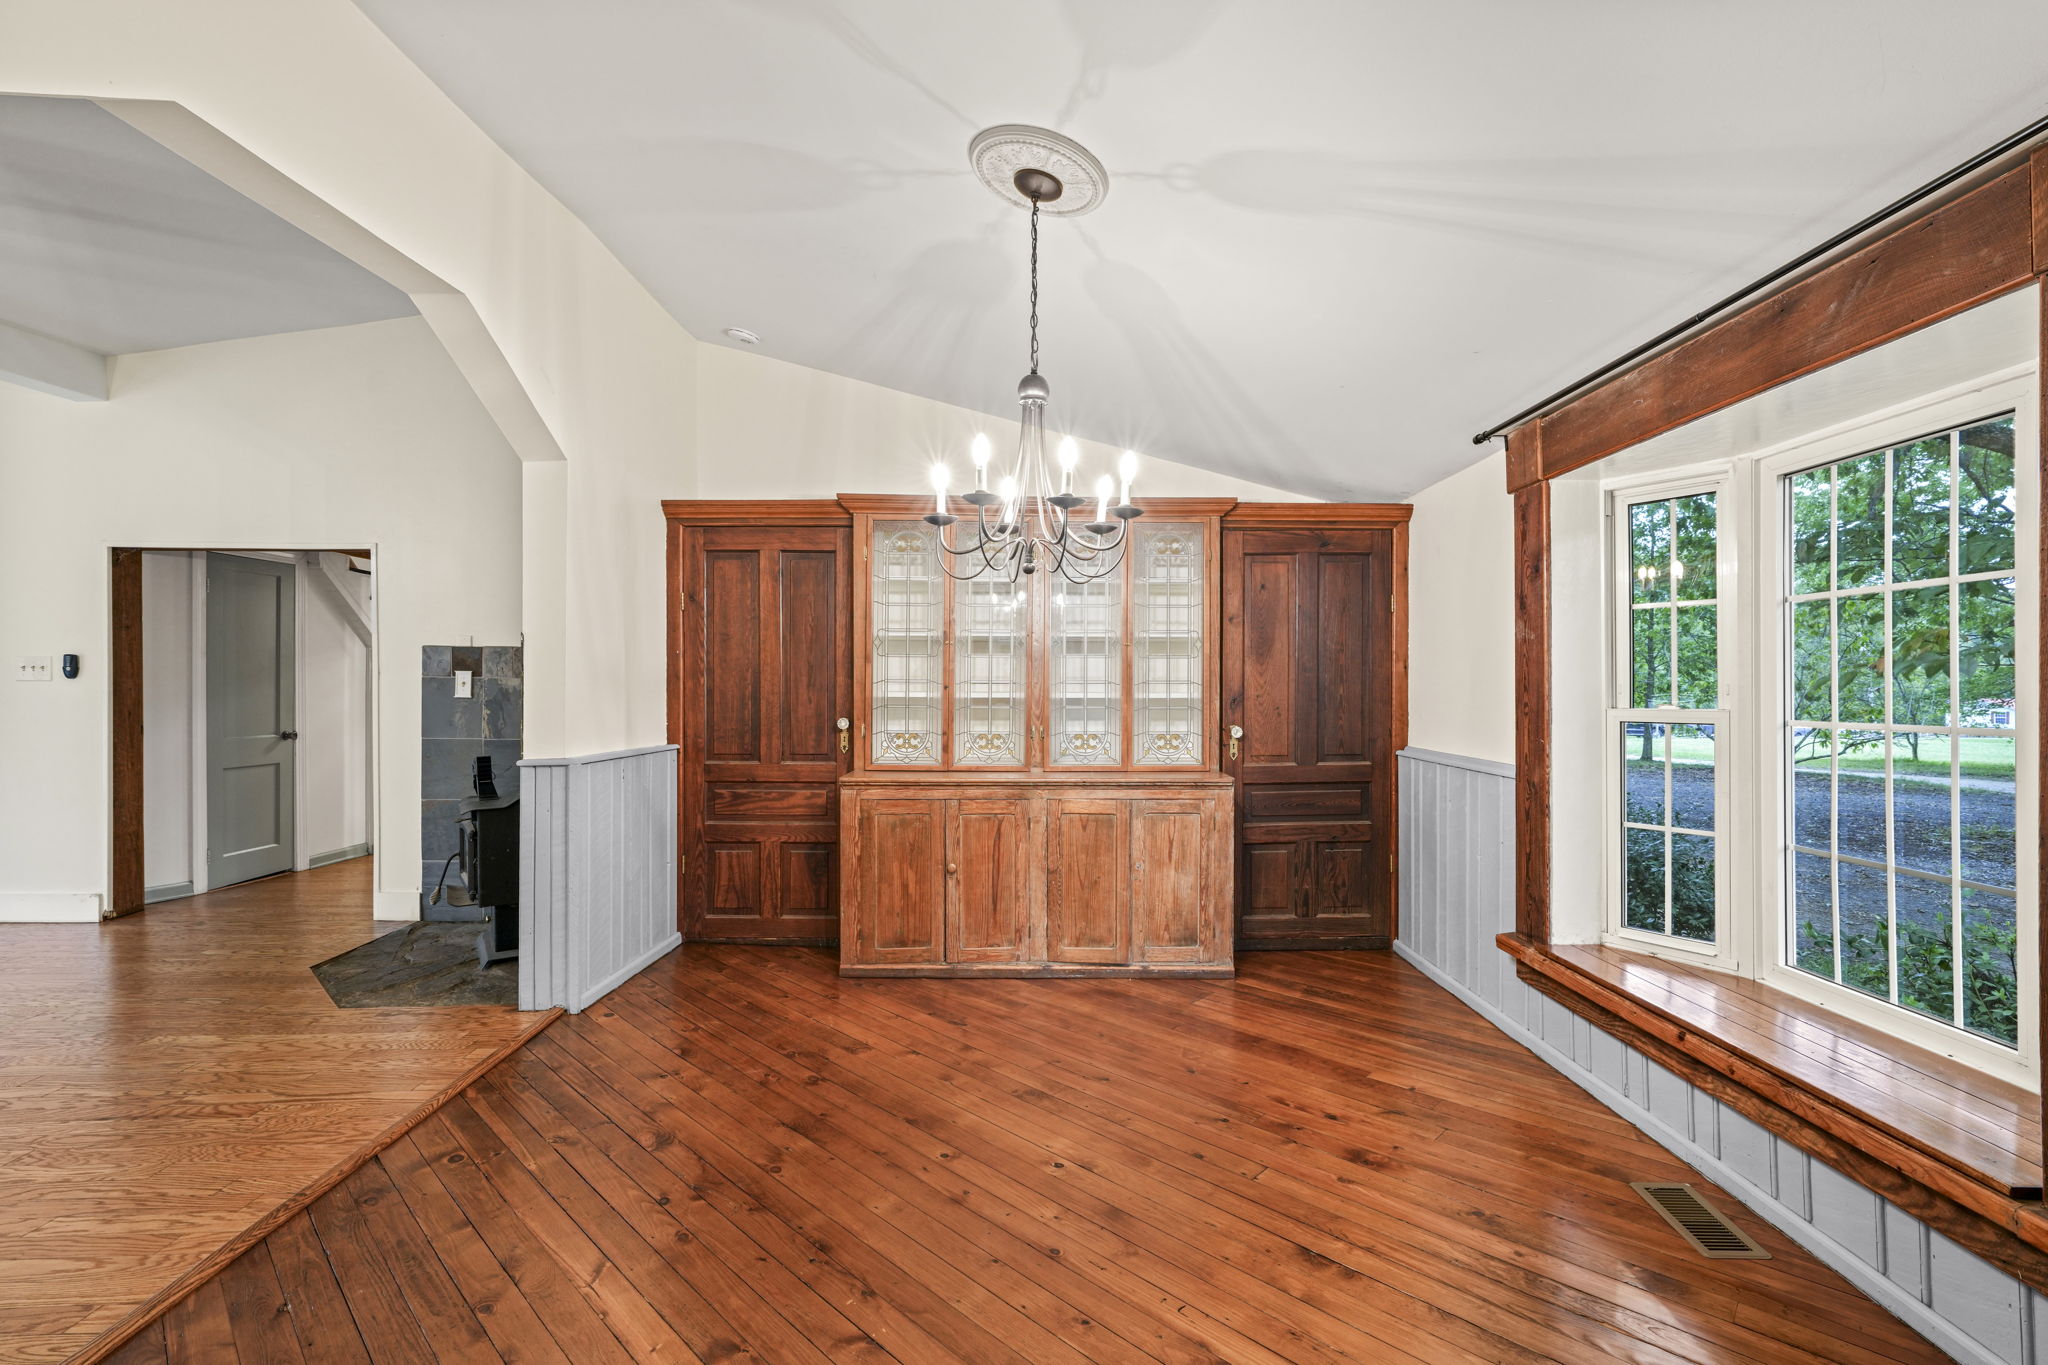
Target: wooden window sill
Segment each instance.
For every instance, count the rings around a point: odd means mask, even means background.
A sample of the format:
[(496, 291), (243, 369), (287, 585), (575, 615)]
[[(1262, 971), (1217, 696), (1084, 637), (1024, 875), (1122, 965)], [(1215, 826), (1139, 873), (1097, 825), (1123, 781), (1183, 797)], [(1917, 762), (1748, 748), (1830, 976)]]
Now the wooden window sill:
[[(1537, 990), (1609, 1030), (1745, 1115), (1923, 1216), (1957, 1204), (2038, 1249), (2048, 1249), (2048, 1220), (2043, 1214), (2039, 1100), (2029, 1092), (1750, 980), (1605, 946), (1547, 945), (1513, 933), (1500, 935), (1498, 945), (1517, 961), (1518, 976)], [(1952, 1217), (1931, 1219), (1952, 1235)]]

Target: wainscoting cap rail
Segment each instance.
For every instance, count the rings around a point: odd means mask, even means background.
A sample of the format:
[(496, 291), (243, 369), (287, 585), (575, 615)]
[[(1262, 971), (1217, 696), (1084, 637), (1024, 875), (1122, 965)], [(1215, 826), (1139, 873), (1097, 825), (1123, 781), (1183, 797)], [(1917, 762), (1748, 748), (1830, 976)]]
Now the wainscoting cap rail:
[(1398, 751), (1397, 758), (1459, 768), (1490, 775), (1513, 778), (1517, 769), (1512, 763), (1475, 757), (1411, 746)]
[(673, 744), (656, 745), (590, 754), (558, 757), (522, 758), (517, 765), (522, 768), (568, 766), (638, 757), (651, 754), (677, 751), (678, 746)]

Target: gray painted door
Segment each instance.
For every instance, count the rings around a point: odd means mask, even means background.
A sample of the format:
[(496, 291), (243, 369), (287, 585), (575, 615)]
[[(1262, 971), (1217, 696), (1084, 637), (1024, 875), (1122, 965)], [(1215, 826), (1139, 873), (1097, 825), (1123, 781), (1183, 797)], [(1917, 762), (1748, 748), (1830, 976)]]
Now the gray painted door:
[(208, 555), (206, 604), (207, 780), (208, 885), (215, 888), (292, 869), (294, 849), (295, 742), (295, 565), (216, 553)]

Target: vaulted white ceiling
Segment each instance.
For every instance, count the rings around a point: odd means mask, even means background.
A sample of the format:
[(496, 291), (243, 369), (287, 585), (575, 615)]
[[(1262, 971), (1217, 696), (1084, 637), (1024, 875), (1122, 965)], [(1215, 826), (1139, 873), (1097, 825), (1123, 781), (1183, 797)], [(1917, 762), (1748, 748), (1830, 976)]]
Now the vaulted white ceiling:
[(358, 0), (371, 17), (485, 129), (587, 222), (695, 336), (723, 345), (726, 326), (750, 328), (780, 358), (985, 411), (1008, 413), (1024, 366), (1024, 220), (971, 178), (964, 151), (974, 131), (1002, 121), (1049, 125), (1092, 147), (1113, 177), (1101, 210), (1045, 226), (1042, 344), (1056, 427), (1321, 497), (1403, 497), (1479, 457), (1469, 434), (1665, 326), (2048, 109), (2048, 7), (2037, 0), (1719, 0), (1712, 4), (1632, 4), (1603, 0), (1018, 0), (1002, 5), (901, 0), (665, 0), (569, 5), (552, 0)]
[(104, 356), (391, 318), (415, 311), (408, 297), (89, 101), (0, 95), (0, 323)]

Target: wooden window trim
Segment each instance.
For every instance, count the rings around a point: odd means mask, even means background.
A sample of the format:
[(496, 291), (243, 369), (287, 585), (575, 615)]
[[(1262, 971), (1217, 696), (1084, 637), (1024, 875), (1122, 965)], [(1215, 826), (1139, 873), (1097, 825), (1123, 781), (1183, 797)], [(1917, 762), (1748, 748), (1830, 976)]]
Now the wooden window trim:
[[(2044, 1205), (2041, 1138), (2048, 1092), (2020, 1100), (2004, 1139), (2032, 1164), (2030, 1172), (1981, 1160), (1868, 1093), (1853, 1097), (1733, 1036), (1721, 1036), (1633, 954), (1551, 944), (1551, 542), (1549, 481), (1659, 434), (2030, 284), (2041, 286), (2042, 362), (2048, 365), (2048, 147), (2025, 163), (1882, 234), (1849, 256), (1742, 310), (1507, 435), (1506, 482), (1514, 498), (1517, 758), (1515, 932), (1497, 940), (1525, 983), (2039, 1291), (2048, 1292), (2048, 1205)], [(1823, 1030), (1848, 1039), (1859, 1026), (1786, 997), (1782, 1004), (1758, 996), (1747, 1007), (1756, 1012), (1776, 1004), (1771, 1027)], [(2039, 593), (2041, 668), (2048, 677), (2048, 593)], [(1924, 1051), (1875, 1029), (1886, 1054), (1904, 1058)], [(2048, 915), (2039, 915), (2035, 973), (2048, 966)], [(2040, 855), (2048, 861), (2048, 818), (2035, 833)], [(2041, 537), (2041, 582), (2048, 583), (2048, 532)], [(2048, 790), (2048, 745), (2037, 757)], [(1973, 1072), (1973, 1087), (1997, 1088)]]

